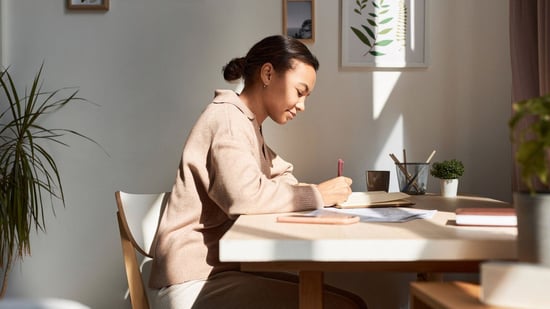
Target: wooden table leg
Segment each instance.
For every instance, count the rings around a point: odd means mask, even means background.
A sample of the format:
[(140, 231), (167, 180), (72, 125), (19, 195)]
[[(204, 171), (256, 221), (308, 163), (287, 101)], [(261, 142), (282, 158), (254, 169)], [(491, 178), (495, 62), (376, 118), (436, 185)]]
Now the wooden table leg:
[(323, 305), (323, 272), (319, 271), (301, 271), (299, 274), (299, 309), (322, 309)]

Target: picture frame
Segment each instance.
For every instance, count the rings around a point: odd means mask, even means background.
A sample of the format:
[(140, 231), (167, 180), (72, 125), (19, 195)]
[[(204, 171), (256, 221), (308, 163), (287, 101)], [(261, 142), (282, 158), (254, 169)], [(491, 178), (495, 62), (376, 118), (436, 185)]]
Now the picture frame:
[(341, 67), (364, 67), (394, 69), (399, 68), (426, 68), (429, 64), (429, 42), (428, 37), (429, 23), (428, 0), (405, 0), (401, 1), (367, 0), (342, 0), (341, 37)]
[(283, 0), (283, 35), (293, 37), (305, 42), (315, 42), (315, 18), (314, 14), (315, 8), (315, 0)]
[(67, 9), (72, 10), (88, 10), (105, 11), (109, 10), (109, 0), (67, 0)]

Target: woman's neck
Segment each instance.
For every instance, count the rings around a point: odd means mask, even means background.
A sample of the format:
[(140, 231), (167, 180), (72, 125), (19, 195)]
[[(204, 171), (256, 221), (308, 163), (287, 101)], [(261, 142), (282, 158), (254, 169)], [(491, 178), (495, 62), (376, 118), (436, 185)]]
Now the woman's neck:
[(259, 125), (262, 125), (263, 121), (267, 118), (267, 114), (264, 108), (262, 94), (261, 96), (262, 88), (257, 87), (249, 88), (245, 87), (240, 94), (240, 98), (243, 102), (254, 114)]

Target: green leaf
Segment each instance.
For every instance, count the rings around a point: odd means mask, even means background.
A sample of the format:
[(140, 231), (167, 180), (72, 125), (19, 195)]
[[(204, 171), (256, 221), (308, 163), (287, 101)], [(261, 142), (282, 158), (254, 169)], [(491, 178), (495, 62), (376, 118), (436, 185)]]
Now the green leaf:
[(388, 33), (393, 29), (391, 28), (387, 28), (378, 32), (379, 35), (383, 35)]
[(370, 25), (375, 27), (377, 26), (376, 22), (372, 19), (367, 19), (367, 21)]
[[(531, 98), (517, 102), (513, 104), (513, 113), (508, 123), (510, 129), (510, 140), (517, 146), (514, 158), (520, 168), (521, 174), (521, 180), (528, 187), (531, 192), (540, 191), (548, 192), (550, 183), (550, 167), (546, 158), (550, 151), (550, 94), (542, 96)], [(537, 178), (546, 188), (544, 188), (534, 182)]]
[[(373, 40), (377, 40), (376, 39), (374, 32), (369, 28), (363, 25), (362, 27), (368, 34)], [(370, 44), (369, 46), (371, 46)]]
[(370, 54), (374, 56), (382, 56), (386, 54), (376, 51), (369, 51), (369, 55)]
[(354, 33), (359, 39), (362, 42), (366, 45), (370, 47), (371, 47), (371, 44), (367, 37), (358, 29), (354, 27), (350, 27), (351, 29)]
[(383, 41), (379, 41), (374, 44), (377, 46), (386, 46), (390, 44), (390, 43), (394, 41), (392, 40), (381, 40)]
[(389, 22), (394, 18), (392, 17), (388, 17), (390, 18), (387, 18), (381, 21), (380, 24), (385, 24)]

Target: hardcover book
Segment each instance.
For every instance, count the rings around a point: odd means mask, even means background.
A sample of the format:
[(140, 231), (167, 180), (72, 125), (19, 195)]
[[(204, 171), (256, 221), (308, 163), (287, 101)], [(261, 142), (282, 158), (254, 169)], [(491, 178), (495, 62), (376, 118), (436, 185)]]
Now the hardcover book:
[(493, 226), (517, 226), (517, 216), (514, 208), (504, 207), (499, 208), (459, 208), (455, 210), (456, 218), (456, 225), (470, 225)]

